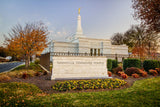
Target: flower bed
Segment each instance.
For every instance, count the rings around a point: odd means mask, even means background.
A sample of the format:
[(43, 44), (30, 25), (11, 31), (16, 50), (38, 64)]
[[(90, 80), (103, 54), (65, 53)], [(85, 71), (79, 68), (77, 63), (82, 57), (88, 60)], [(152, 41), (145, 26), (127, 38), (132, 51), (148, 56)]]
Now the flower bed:
[(61, 82), (57, 82), (53, 87), (54, 90), (60, 91), (75, 90), (90, 89), (111, 89), (118, 88), (126, 84), (128, 82), (123, 81), (125, 80), (115, 79), (95, 79), (91, 80), (72, 80)]

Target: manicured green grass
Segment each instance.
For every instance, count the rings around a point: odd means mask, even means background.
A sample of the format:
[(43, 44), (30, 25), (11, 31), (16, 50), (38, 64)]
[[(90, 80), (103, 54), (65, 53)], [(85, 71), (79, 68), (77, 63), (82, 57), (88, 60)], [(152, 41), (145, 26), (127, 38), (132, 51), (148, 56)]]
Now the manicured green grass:
[(17, 105), (24, 106), (22, 105), (29, 106), (70, 106), (98, 106), (102, 106), (119, 107), (123, 107), (121, 106), (128, 107), (147, 107), (145, 106), (152, 107), (156, 107), (160, 106), (160, 77), (155, 77), (157, 78), (143, 79), (145, 80), (136, 81), (132, 87), (125, 89), (121, 90), (117, 90), (100, 92), (91, 92), (71, 93), (60, 93), (48, 95), (43, 94), (36, 86), (30, 84), (24, 83), (1, 83), (0, 86), (0, 106), (12, 106)]

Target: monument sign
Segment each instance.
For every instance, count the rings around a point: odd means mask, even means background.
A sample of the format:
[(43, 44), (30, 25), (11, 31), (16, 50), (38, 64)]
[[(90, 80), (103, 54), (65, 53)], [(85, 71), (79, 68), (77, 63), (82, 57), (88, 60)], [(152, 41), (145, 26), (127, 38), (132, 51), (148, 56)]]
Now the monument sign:
[(108, 78), (107, 67), (106, 68), (107, 59), (106, 57), (102, 57), (98, 56), (99, 57), (85, 56), (82, 57), (78, 56), (54, 56), (53, 59), (53, 64), (51, 80), (55, 80), (72, 79), (91, 79), (104, 78)]

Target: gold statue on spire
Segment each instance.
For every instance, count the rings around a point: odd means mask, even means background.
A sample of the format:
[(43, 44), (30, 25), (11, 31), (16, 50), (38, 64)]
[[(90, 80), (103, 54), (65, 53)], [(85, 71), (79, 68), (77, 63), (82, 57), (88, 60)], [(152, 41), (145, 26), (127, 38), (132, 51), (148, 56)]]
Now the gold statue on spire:
[(80, 14), (80, 7), (78, 10), (78, 14)]

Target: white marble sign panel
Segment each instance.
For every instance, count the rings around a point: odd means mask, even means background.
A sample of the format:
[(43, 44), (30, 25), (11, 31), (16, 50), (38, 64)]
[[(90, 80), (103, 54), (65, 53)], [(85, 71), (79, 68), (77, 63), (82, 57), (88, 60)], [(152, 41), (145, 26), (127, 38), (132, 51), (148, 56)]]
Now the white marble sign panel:
[(54, 56), (53, 59), (53, 64), (51, 80), (55, 80), (68, 79), (89, 79), (104, 78), (108, 78), (107, 67), (106, 68), (107, 58), (105, 57), (91, 57), (85, 56), (81, 57), (73, 56), (75, 57), (67, 56)]

